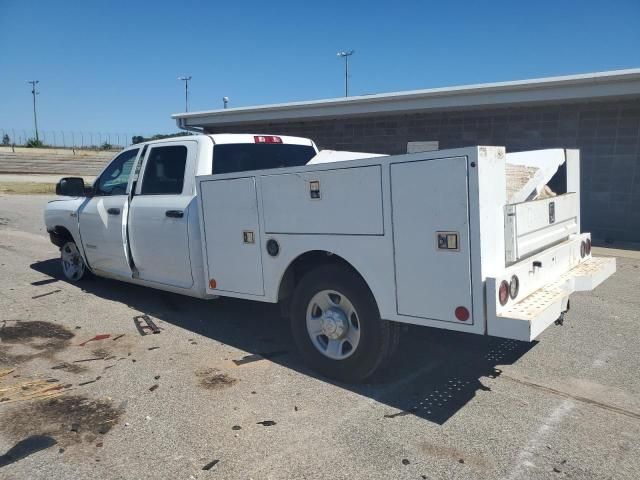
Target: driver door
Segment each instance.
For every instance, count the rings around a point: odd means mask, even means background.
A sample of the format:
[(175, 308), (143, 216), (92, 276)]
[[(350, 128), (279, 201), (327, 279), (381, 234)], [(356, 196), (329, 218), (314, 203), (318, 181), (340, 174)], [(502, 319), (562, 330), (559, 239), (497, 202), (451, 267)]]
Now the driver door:
[(79, 212), (79, 229), (87, 260), (92, 269), (115, 276), (130, 278), (132, 273), (127, 259), (123, 232), (125, 226), (123, 222), (128, 196), (131, 175), (140, 149), (136, 147), (124, 151), (115, 157), (94, 183), (94, 196), (90, 198)]

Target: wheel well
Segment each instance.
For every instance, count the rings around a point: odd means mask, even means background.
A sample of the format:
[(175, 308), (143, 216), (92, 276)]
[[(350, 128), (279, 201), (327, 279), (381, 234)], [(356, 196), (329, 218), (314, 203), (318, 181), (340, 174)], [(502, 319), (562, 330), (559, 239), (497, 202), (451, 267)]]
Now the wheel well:
[(50, 238), (52, 243), (57, 246), (61, 247), (68, 241), (75, 241), (72, 235), (69, 230), (64, 227), (60, 226), (56, 226), (53, 230), (49, 231)]
[(278, 300), (285, 309), (288, 309), (288, 301), (292, 296), (296, 285), (301, 278), (308, 272), (321, 265), (334, 264), (344, 265), (362, 278), (359, 272), (346, 260), (338, 255), (327, 251), (317, 250), (313, 250), (300, 255), (290, 263), (285, 272), (280, 283), (278, 295)]

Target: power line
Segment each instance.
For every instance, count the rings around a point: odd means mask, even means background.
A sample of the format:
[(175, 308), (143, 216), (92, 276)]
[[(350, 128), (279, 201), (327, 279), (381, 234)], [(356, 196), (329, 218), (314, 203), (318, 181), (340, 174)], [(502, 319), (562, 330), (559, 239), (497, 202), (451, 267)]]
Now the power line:
[(39, 136), (37, 123), (36, 102), (36, 95), (40, 94), (36, 90), (36, 86), (39, 82), (39, 80), (28, 80), (25, 82), (31, 84), (32, 88), (31, 92), (33, 97), (33, 107), (34, 119), (35, 133), (36, 141), (39, 141)]
[(189, 81), (193, 78), (190, 76), (182, 76), (178, 77), (178, 80), (186, 82), (185, 83), (185, 112), (188, 112), (188, 107), (189, 87)]

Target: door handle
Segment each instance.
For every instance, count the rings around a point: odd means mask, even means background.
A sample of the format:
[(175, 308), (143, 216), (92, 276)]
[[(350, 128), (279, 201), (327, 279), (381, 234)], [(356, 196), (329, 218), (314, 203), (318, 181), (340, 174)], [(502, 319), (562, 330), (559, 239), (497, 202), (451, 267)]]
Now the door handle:
[(109, 215), (119, 215), (120, 213), (120, 209), (118, 208), (110, 208), (106, 210)]
[(184, 214), (184, 212), (179, 210), (167, 210), (165, 213), (167, 217), (172, 218), (183, 218)]

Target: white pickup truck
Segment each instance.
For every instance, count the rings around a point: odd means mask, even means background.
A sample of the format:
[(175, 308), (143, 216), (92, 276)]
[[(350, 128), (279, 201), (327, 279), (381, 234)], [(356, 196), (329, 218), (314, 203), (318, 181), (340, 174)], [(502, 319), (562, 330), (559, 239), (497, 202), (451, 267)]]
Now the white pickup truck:
[(392, 156), (376, 156), (346, 152), (319, 152), (311, 140), (284, 136), (223, 134), (180, 137), (133, 145), (116, 156), (89, 188), (78, 178), (61, 179), (56, 192), (65, 197), (47, 203), (44, 220), (53, 243), (61, 248), (62, 271), (69, 281), (78, 282), (89, 273), (205, 299), (226, 296), (281, 304), (290, 318), (295, 341), (306, 361), (325, 375), (344, 381), (362, 381), (395, 351), (403, 323), (530, 341), (567, 312), (571, 292), (593, 289), (615, 271), (615, 258), (592, 258), (590, 234), (580, 232), (579, 151), (557, 149), (509, 154), (501, 147), (474, 147)]

